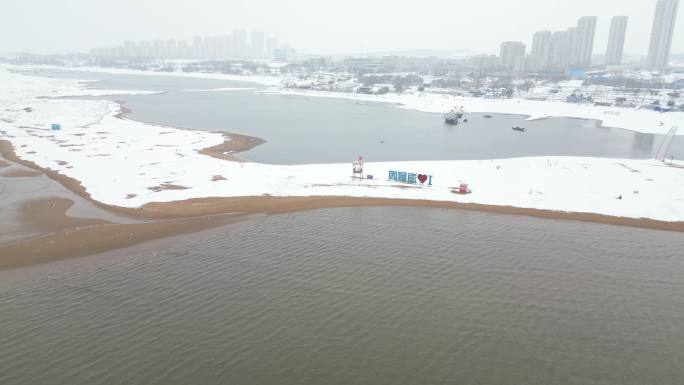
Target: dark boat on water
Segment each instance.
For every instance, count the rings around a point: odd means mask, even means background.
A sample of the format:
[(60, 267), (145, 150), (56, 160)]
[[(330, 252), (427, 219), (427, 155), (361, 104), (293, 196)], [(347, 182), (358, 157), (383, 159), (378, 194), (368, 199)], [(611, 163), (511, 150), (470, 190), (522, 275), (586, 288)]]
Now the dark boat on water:
[(525, 132), (526, 129), (523, 127), (517, 126), (513, 126), (512, 129), (516, 131), (523, 132)]
[(485, 113), (484, 118), (492, 118), (492, 115), (488, 114), (486, 114)]
[(455, 108), (450, 111), (444, 115), (445, 123), (450, 124), (458, 124), (461, 118), (463, 118), (464, 113), (462, 107), (459, 109)]

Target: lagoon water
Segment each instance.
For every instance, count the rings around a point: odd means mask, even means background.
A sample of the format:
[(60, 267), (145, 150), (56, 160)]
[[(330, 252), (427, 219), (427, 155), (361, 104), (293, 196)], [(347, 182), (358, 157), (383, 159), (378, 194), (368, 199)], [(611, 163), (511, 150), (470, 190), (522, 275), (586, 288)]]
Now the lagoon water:
[[(345, 163), (361, 155), (371, 161), (486, 159), (549, 155), (566, 156), (588, 156), (622, 158), (654, 158), (665, 136), (636, 133), (622, 129), (601, 127), (600, 122), (579, 119), (557, 118), (526, 122), (524, 115), (495, 115), (489, 120), (481, 114), (468, 114), (469, 122), (457, 126), (445, 125), (440, 114), (418, 112), (399, 108), (392, 104), (367, 102), (343, 99), (295, 96), (263, 93), (264, 87), (248, 83), (175, 77), (61, 72), (38, 72), (43, 75), (95, 80), (91, 87), (110, 89), (141, 89), (167, 92), (159, 95), (115, 96), (116, 100), (123, 101), (132, 111), (129, 118), (146, 122), (194, 129), (251, 135), (265, 139), (266, 143), (240, 155), (247, 160), (274, 164)], [(678, 137), (672, 142), (670, 154), (679, 159), (684, 158), (684, 137)], [(251, 87), (255, 89), (238, 91), (199, 91), (225, 87)], [(521, 133), (510, 129), (516, 125), (526, 127), (527, 132)]]
[(580, 384), (651, 385), (680, 383), (684, 375), (684, 239), (682, 234), (612, 226), (452, 210), (408, 208), (345, 208), (275, 216), (262, 216), (197, 235), (160, 241), (144, 250), (135, 249), (0, 273), (0, 381), (3, 385), (192, 384)]

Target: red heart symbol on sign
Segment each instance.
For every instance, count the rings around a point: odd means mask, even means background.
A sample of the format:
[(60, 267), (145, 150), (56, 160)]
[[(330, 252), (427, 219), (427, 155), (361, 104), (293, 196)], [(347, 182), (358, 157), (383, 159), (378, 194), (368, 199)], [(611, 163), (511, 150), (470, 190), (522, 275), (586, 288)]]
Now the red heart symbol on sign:
[(423, 174), (419, 174), (417, 177), (421, 184), (423, 184), (427, 181), (428, 177), (428, 176)]

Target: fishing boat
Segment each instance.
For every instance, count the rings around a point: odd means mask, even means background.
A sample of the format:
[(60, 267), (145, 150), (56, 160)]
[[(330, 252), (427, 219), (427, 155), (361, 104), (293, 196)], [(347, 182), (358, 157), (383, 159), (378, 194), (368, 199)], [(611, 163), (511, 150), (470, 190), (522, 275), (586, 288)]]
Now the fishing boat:
[(512, 130), (523, 132), (525, 132), (526, 129), (523, 127), (518, 126), (514, 126), (513, 125)]
[(486, 114), (485, 113), (484, 118), (492, 118), (492, 115), (488, 114)]
[(455, 108), (445, 114), (444, 115), (445, 123), (450, 124), (458, 124), (460, 119), (463, 118), (464, 113), (463, 108), (464, 107), (460, 107), (460, 109), (455, 107)]

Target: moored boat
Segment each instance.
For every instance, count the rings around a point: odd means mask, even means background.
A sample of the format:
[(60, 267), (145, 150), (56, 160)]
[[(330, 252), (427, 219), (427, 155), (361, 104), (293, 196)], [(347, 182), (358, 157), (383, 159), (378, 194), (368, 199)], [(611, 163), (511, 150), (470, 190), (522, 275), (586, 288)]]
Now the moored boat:
[(444, 115), (445, 123), (450, 124), (458, 124), (461, 118), (463, 118), (464, 113), (463, 110), (463, 106), (459, 109), (455, 107), (455, 108), (445, 114)]

